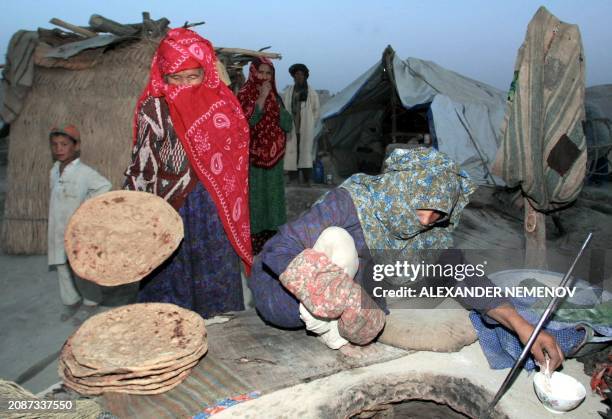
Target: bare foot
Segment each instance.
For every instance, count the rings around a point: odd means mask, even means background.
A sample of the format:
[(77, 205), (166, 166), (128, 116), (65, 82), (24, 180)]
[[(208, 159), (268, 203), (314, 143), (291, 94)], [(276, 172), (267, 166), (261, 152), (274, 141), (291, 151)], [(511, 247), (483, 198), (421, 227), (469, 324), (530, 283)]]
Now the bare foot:
[(358, 359), (366, 358), (376, 354), (377, 351), (374, 345), (370, 344), (363, 346), (356, 345), (349, 343), (340, 348), (339, 351), (345, 356)]

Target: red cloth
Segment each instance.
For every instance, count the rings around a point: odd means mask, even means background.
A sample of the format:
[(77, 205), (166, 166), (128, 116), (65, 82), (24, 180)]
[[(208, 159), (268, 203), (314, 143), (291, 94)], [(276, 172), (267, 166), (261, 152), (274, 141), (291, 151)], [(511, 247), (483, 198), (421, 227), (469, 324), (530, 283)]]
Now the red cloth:
[(284, 287), (301, 302), (309, 312), (318, 317), (326, 319), (338, 319), (338, 328), (340, 336), (355, 344), (364, 345), (375, 339), (385, 325), (385, 314), (365, 291), (346, 274), (343, 269), (335, 264), (323, 253), (307, 248), (293, 259), (279, 278)]
[[(180, 28), (170, 30), (160, 44), (152, 61), (149, 81), (137, 104), (135, 119), (146, 97), (163, 97), (168, 105), (173, 125), (195, 173), (212, 197), (229, 240), (249, 271), (253, 261), (250, 237), (250, 225), (248, 195), (248, 155), (249, 129), (240, 105), (236, 98), (220, 79), (216, 67), (216, 59), (212, 44), (191, 30)], [(164, 75), (198, 67), (204, 68), (204, 79), (201, 84), (193, 86), (168, 85), (164, 80)], [(135, 140), (137, 127), (134, 123), (134, 136)]]
[(272, 88), (264, 103), (264, 113), (261, 119), (251, 130), (250, 153), (250, 161), (254, 166), (264, 168), (272, 168), (285, 154), (286, 135), (280, 126), (280, 109), (281, 103), (276, 88), (274, 67), (270, 59), (264, 58), (258, 58), (250, 64), (248, 80), (238, 93), (238, 97), (247, 118), (251, 117), (255, 109), (255, 104), (259, 95), (259, 87), (265, 81), (258, 79), (257, 74), (259, 65), (266, 64), (272, 68), (272, 77), (270, 81)]

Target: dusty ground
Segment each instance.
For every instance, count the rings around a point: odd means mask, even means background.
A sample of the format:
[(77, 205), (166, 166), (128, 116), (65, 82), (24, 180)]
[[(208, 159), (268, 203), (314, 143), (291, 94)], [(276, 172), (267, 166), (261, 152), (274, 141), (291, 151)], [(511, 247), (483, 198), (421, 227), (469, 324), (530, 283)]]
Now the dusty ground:
[[(61, 320), (61, 315), (66, 314), (60, 302), (55, 273), (47, 271), (46, 256), (10, 256), (0, 252), (0, 286), (3, 290), (0, 305), (0, 378), (18, 382), (35, 393), (41, 392), (57, 382), (57, 354), (66, 338), (89, 316), (105, 307), (89, 311), (82, 308), (67, 319)], [(491, 189), (481, 188), (475, 195), (463, 218), (455, 237), (457, 246), (468, 249), (503, 249), (514, 256), (510, 249), (519, 249), (523, 246), (521, 212), (513, 209), (505, 201), (503, 196), (495, 195)], [(562, 221), (567, 233), (561, 237), (550, 222), (548, 226), (550, 245), (561, 253), (573, 254), (589, 231), (596, 232), (591, 248), (608, 249), (604, 276), (609, 279), (612, 271), (610, 252), (612, 244), (612, 185), (608, 183), (598, 187), (590, 186), (586, 188), (577, 203), (563, 212)], [(288, 211), (290, 219), (297, 216), (329, 188), (322, 185), (311, 188), (294, 187), (288, 188)], [(134, 287), (105, 290), (105, 306), (124, 304), (134, 300)], [(6, 167), (0, 163), (0, 217), (4, 207), (6, 184)], [(522, 263), (513, 257), (505, 261), (516, 268)], [(584, 417), (596, 417), (591, 403)], [(500, 372), (490, 372), (490, 377), (495, 377), (495, 384), (499, 381)], [(567, 262), (567, 256), (558, 257), (553, 254), (550, 260), (561, 259)], [(430, 362), (427, 353), (420, 355), (424, 363)], [(3, 144), (0, 142), (0, 162), (2, 162)], [(481, 367), (484, 375), (488, 376), (486, 365)], [(582, 271), (588, 275), (588, 266)], [(475, 346), (473, 351), (479, 352), (479, 348)]]

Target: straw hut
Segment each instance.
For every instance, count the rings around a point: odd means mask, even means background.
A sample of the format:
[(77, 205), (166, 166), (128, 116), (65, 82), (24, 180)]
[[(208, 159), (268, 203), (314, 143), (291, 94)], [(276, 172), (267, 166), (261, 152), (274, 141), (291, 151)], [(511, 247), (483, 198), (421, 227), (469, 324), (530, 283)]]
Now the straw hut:
[[(118, 39), (111, 44), (95, 48), (87, 48), (68, 58), (49, 58), (49, 50), (57, 51), (59, 45), (66, 50), (76, 41), (81, 43), (96, 42), (98, 28), (74, 26), (55, 19), (54, 23), (70, 29), (73, 33), (39, 30), (39, 43), (32, 58), (35, 64), (32, 85), (15, 120), (11, 122), (10, 129), (6, 196), (2, 235), (3, 250), (9, 254), (46, 254), (49, 187), (49, 172), (53, 163), (47, 138), (49, 130), (53, 125), (66, 121), (76, 124), (82, 130), (81, 159), (112, 181), (114, 189), (121, 188), (131, 152), (133, 114), (137, 100), (146, 83), (151, 60), (159, 41), (167, 29), (168, 21), (164, 19), (146, 22), (147, 14), (145, 20), (142, 25), (123, 25), (104, 19), (106, 32), (113, 32)], [(222, 61), (231, 63), (233, 55), (241, 58), (258, 53), (250, 51), (229, 49)], [(275, 58), (281, 58), (278, 54), (269, 54)]]

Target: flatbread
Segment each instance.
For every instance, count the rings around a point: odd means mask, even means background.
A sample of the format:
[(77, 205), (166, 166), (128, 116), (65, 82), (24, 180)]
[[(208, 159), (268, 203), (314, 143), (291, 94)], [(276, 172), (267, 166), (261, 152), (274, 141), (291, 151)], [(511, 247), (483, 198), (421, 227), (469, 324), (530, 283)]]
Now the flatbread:
[(71, 342), (71, 338), (69, 338), (62, 349), (59, 360), (60, 364), (60, 368), (64, 366), (68, 368), (72, 376), (79, 378), (90, 378), (96, 380), (104, 380), (109, 382), (158, 375), (177, 370), (184, 366), (200, 360), (207, 350), (207, 344), (204, 344), (194, 353), (178, 359), (173, 362), (169, 362), (157, 365), (148, 370), (138, 371), (132, 371), (125, 368), (120, 368), (106, 371), (90, 368), (82, 365), (77, 362), (72, 352)]
[(85, 201), (71, 217), (65, 232), (65, 248), (71, 267), (78, 276), (104, 286), (115, 286), (138, 281), (147, 275), (168, 258), (178, 247), (184, 235), (182, 218), (165, 200), (150, 193), (133, 191), (112, 191)]
[(147, 395), (164, 393), (177, 386), (187, 378), (191, 371), (191, 369), (181, 372), (177, 377), (176, 377), (164, 383), (141, 386), (129, 386), (131, 385), (120, 387), (91, 387), (76, 383), (71, 380), (65, 375), (60, 374), (61, 378), (63, 379), (64, 385), (81, 394), (88, 395), (98, 395), (109, 392)]
[(169, 303), (141, 303), (123, 306), (95, 315), (84, 322), (71, 338), (72, 353), (77, 363), (83, 366), (100, 371), (125, 371), (129, 372), (146, 371), (175, 364), (177, 360), (193, 354), (200, 348), (207, 345), (204, 319), (194, 312)]
[(160, 374), (151, 375), (143, 377), (139, 377), (119, 380), (111, 380), (108, 376), (98, 377), (79, 378), (72, 375), (69, 368), (67, 368), (60, 360), (60, 368), (64, 368), (63, 371), (64, 375), (70, 379), (74, 383), (89, 387), (116, 387), (131, 388), (128, 386), (145, 386), (158, 384), (161, 385), (168, 382), (187, 370), (191, 370), (199, 361), (199, 359), (176, 369)]

